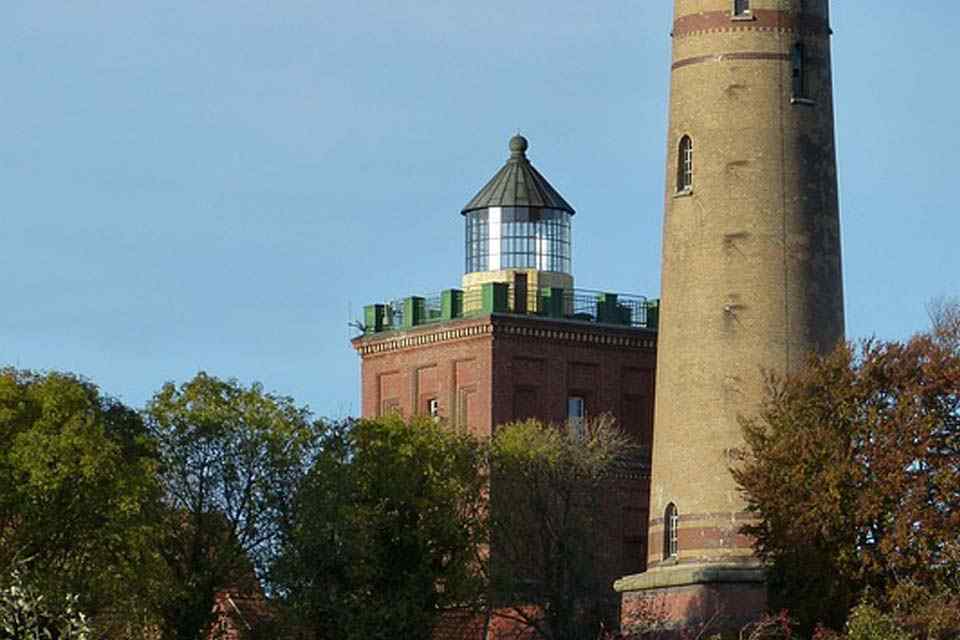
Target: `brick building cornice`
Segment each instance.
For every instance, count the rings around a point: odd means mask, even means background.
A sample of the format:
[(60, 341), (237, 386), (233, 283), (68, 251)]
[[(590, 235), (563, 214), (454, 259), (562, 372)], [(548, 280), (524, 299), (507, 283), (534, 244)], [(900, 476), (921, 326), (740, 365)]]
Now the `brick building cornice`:
[(352, 340), (352, 345), (362, 357), (399, 351), (447, 342), (486, 337), (518, 337), (527, 340), (543, 340), (552, 342), (580, 344), (621, 349), (656, 350), (657, 330), (594, 323), (542, 318), (509, 314), (490, 314), (482, 317), (444, 322), (405, 330), (391, 331), (370, 336), (360, 336)]

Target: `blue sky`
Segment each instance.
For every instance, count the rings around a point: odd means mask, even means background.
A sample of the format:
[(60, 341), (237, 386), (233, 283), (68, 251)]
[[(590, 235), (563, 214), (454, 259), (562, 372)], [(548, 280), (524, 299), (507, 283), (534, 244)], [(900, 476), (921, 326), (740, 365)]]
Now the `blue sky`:
[[(577, 286), (658, 295), (671, 1), (512, 0), (194, 1), (6, 0), (0, 30), (0, 216), (0, 364), (79, 372), (131, 405), (141, 406), (165, 380), (184, 381), (201, 369), (291, 395), (323, 416), (344, 416), (358, 412), (359, 368), (347, 324), (368, 302), (457, 286), (463, 267), (461, 207), (504, 162), (508, 138), (518, 129), (531, 139), (530, 158), (576, 208), (574, 264)], [(899, 338), (925, 327), (925, 304), (935, 296), (960, 294), (960, 224), (953, 170), (960, 165), (956, 79), (958, 2), (943, 2), (918, 10), (908, 3), (833, 0), (834, 56), (848, 336)]]

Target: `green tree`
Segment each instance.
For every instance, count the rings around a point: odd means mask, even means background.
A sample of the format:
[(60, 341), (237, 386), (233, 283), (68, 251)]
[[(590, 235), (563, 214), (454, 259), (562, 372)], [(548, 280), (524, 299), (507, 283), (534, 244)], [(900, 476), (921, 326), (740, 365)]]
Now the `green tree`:
[(443, 609), (473, 605), (481, 593), (476, 560), (482, 541), (485, 486), (484, 450), (472, 437), (447, 430), (431, 421), (416, 419), (408, 423), (396, 416), (331, 425), (322, 442), (321, 451), (295, 501), (297, 506), (274, 577), (301, 626), (316, 630), (319, 636), (346, 640), (429, 639)]
[(103, 395), (95, 385), (68, 373), (38, 373), (8, 369), (0, 371), (0, 566), (9, 567), (19, 560), (29, 559), (30, 584), (52, 602), (71, 592), (79, 595), (81, 607), (95, 617), (100, 632), (115, 633), (154, 624), (155, 603), (167, 578), (156, 545), (156, 521), (160, 506), (156, 451), (138, 413)]
[(165, 606), (165, 625), (181, 640), (193, 640), (205, 631), (210, 621), (214, 595), (221, 590), (232, 589), (247, 593), (259, 593), (259, 580), (273, 561), (291, 500), (310, 462), (316, 437), (308, 408), (296, 406), (292, 399), (264, 392), (259, 383), (246, 387), (233, 380), (226, 381), (201, 373), (178, 387), (169, 382), (153, 397), (146, 409), (147, 424), (157, 443), (162, 463), (161, 476), (168, 506), (167, 538), (162, 547), (176, 586)]
[(617, 603), (608, 578), (601, 569), (610, 524), (605, 502), (614, 494), (609, 483), (638, 460), (639, 449), (608, 418), (589, 420), (580, 430), (530, 421), (499, 426), (492, 441), (490, 522), (491, 538), (489, 573), (498, 616), (512, 620), (521, 637), (537, 637), (547, 640), (575, 640), (598, 637), (604, 625), (616, 626)]
[[(911, 622), (916, 633), (935, 637), (954, 637), (960, 630), (960, 487), (960, 350), (955, 334), (942, 327), (931, 334), (921, 334), (905, 342), (866, 342), (859, 350), (845, 344), (830, 355), (814, 360), (805, 371), (782, 382), (772, 381), (770, 397), (759, 419), (743, 425), (750, 455), (734, 474), (759, 522), (745, 530), (756, 539), (757, 552), (770, 563), (773, 604), (791, 608), (808, 631), (817, 620), (841, 629), (849, 611), (869, 587), (884, 608)], [(948, 613), (935, 619), (920, 615), (924, 610)]]

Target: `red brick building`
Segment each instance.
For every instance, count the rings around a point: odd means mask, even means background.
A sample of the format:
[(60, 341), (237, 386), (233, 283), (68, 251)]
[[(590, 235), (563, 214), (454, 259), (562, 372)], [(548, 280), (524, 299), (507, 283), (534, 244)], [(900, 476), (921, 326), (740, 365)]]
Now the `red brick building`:
[[(658, 304), (641, 297), (574, 289), (571, 269), (572, 209), (526, 159), (527, 141), (518, 136), (511, 141), (511, 159), (463, 211), (466, 224), (466, 267), (461, 289), (450, 289), (433, 296), (413, 297), (365, 308), (365, 331), (352, 342), (362, 359), (362, 412), (366, 418), (397, 412), (405, 416), (424, 415), (444, 420), (450, 427), (488, 438), (500, 424), (531, 418), (560, 425), (607, 413), (648, 452), (652, 443)], [(601, 507), (610, 536), (595, 543), (601, 547), (603, 586), (616, 607), (614, 580), (646, 569), (649, 490), (649, 452), (640, 468), (613, 481)]]
[(651, 444), (656, 343), (655, 330), (498, 312), (366, 336), (353, 341), (362, 358), (362, 414), (368, 418), (396, 411), (406, 416), (433, 415), (444, 418), (452, 427), (489, 437), (497, 424), (530, 418), (563, 425), (576, 409), (570, 405), (582, 402), (582, 415), (612, 414), (623, 429), (645, 445)]

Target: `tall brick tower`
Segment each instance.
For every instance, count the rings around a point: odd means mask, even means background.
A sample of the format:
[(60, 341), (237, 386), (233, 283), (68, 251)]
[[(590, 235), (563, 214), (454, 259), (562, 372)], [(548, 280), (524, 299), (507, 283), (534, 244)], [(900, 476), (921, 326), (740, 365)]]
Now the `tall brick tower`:
[(626, 613), (641, 598), (659, 597), (676, 620), (696, 620), (721, 609), (734, 622), (764, 607), (763, 570), (752, 553), (750, 540), (737, 533), (749, 515), (728, 470), (742, 442), (739, 418), (756, 415), (764, 394), (763, 371), (784, 372), (796, 369), (810, 353), (827, 351), (843, 338), (844, 328), (828, 0), (675, 0), (662, 279), (662, 317), (658, 352), (647, 572), (618, 581)]

